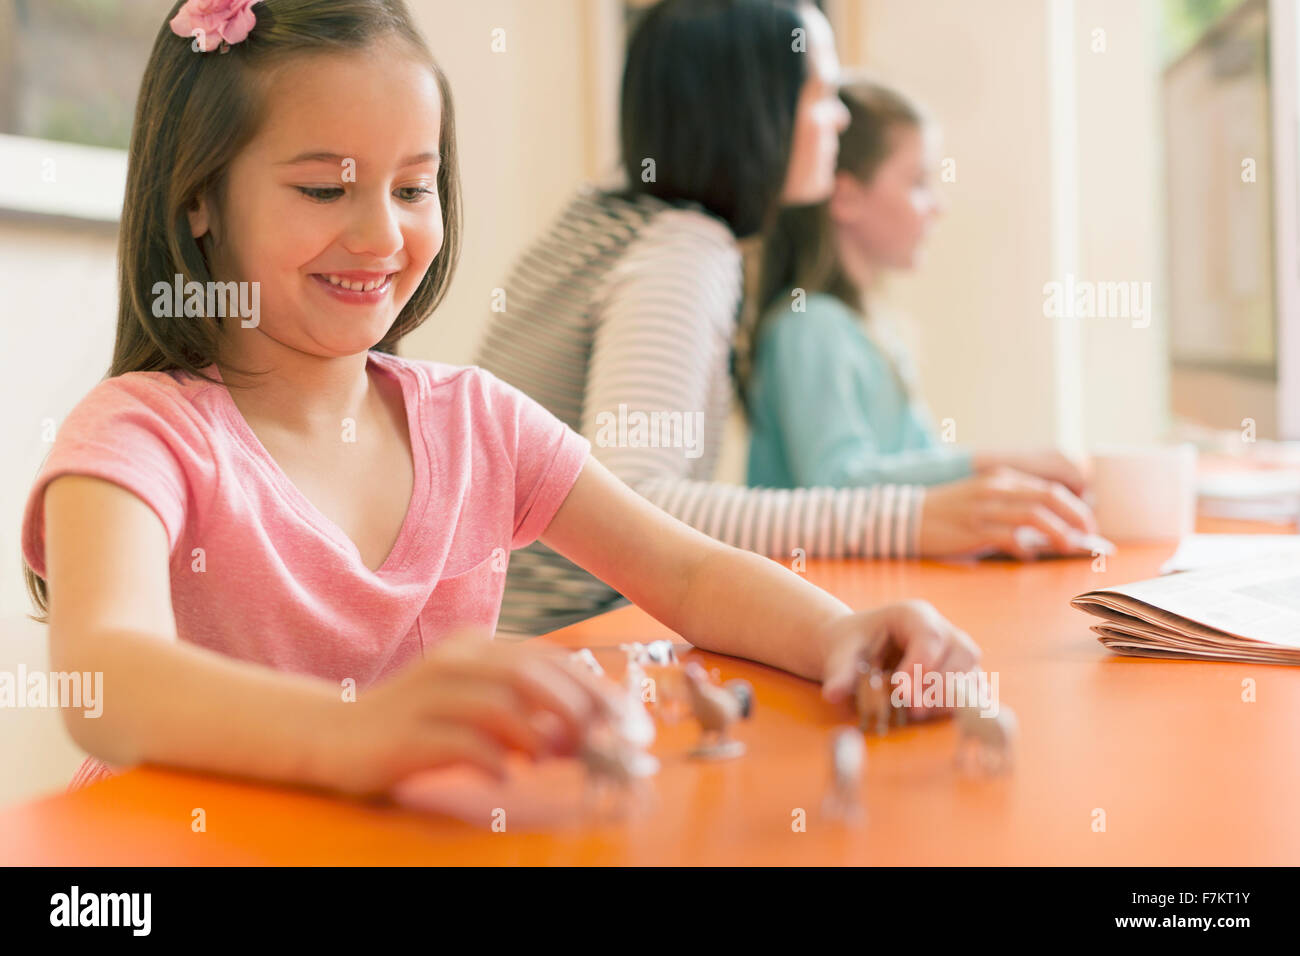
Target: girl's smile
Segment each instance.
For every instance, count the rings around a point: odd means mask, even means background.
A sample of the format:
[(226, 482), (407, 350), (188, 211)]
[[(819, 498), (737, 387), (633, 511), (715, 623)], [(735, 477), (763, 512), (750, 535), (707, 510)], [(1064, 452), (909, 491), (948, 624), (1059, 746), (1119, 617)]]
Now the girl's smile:
[(376, 272), (349, 271), (329, 273), (314, 273), (309, 277), (329, 295), (338, 301), (356, 305), (372, 305), (386, 300), (391, 292), (395, 279), (401, 272)]

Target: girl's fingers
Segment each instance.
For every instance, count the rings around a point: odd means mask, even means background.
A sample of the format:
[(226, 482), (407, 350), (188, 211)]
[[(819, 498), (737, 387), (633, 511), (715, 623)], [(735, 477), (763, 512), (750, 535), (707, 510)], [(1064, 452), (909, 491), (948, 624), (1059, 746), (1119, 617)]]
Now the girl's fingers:
[(437, 694), (425, 711), (428, 716), (437, 720), (470, 726), (494, 738), (505, 748), (519, 750), (536, 759), (551, 751), (553, 742), (544, 738), (531, 720), (531, 715), (520, 696), (510, 686), (495, 682), (459, 679), (439, 686)]
[(554, 713), (562, 724), (570, 741), (580, 740), (593, 716), (593, 708), (583, 691), (544, 660), (541, 654), (517, 647), (506, 647), (469, 659), (453, 659), (440, 665), (438, 673), (459, 679), (497, 682), (507, 686), (522, 697), (527, 706)]
[(822, 691), (824, 699), (833, 702), (838, 702), (849, 696), (858, 677), (857, 667), (862, 647), (860, 643), (848, 640), (840, 640), (831, 645), (827, 658)]
[[(954, 628), (953, 637), (937, 669), (945, 677), (945, 687), (949, 686), (947, 675), (960, 675), (963, 679), (976, 673), (978, 668), (979, 651), (966, 633)], [(950, 714), (955, 707), (946, 703), (939, 707), (923, 708), (926, 716), (936, 716)], [(964, 692), (975, 689), (974, 685), (968, 684)]]
[(621, 688), (608, 678), (598, 676), (586, 667), (569, 659), (570, 651), (557, 649), (547, 649), (546, 659), (549, 664), (556, 669), (560, 678), (572, 681), (574, 686), (584, 695), (597, 714), (605, 718), (620, 716), (623, 703)]
[[(944, 676), (944, 687), (948, 684), (946, 675), (950, 673), (964, 673), (975, 666), (980, 654), (978, 647), (966, 632), (958, 628), (927, 604), (922, 612), (909, 618), (907, 628), (907, 648), (897, 669), (914, 678), (916, 665), (920, 665), (922, 674), (937, 672)], [(948, 712), (949, 707), (922, 707), (917, 714), (923, 719)]]
[(855, 615), (848, 628), (841, 625), (840, 637), (832, 641), (827, 657), (823, 679), (823, 698), (831, 702), (838, 702), (848, 697), (853, 691), (860, 673), (859, 665), (868, 662), (879, 664), (878, 656), (888, 637), (888, 633), (882, 631), (878, 613)]
[(913, 602), (902, 606), (908, 613), (900, 613), (897, 625), (890, 632), (903, 647), (903, 654), (895, 669), (912, 675), (917, 664), (921, 665), (923, 672), (935, 669), (943, 657), (949, 642), (948, 632), (952, 626), (933, 608), (921, 602)]
[(443, 724), (428, 727), (416, 738), (412, 758), (421, 767), (432, 769), (458, 763), (473, 765), (502, 783), (507, 777), (505, 758), (506, 752), (493, 737), (466, 725)]

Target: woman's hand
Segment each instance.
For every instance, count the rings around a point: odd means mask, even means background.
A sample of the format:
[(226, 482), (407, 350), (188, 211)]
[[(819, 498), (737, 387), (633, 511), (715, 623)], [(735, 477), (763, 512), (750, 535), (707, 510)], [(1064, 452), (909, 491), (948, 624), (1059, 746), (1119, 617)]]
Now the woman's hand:
[(502, 780), (505, 774), (505, 757), (513, 750), (534, 759), (575, 754), (591, 725), (616, 716), (624, 702), (619, 687), (568, 661), (565, 650), (499, 642), (481, 635), (467, 634), (449, 638), (387, 681), (359, 693), (356, 703), (342, 703), (326, 775), (340, 791), (355, 795), (379, 794), (413, 772), (455, 764), (470, 764)]
[(1086, 489), (1087, 481), (1083, 470), (1078, 462), (1055, 449), (1037, 452), (975, 453), (972, 457), (972, 468), (977, 473), (995, 472), (1001, 469), (1010, 469), (1063, 485), (1074, 495), (1081, 497)]
[(1027, 561), (1045, 553), (1091, 553), (1094, 545), (1084, 537), (1096, 534), (1096, 524), (1090, 509), (1063, 484), (1007, 469), (1000, 470), (928, 489), (922, 508), (919, 549), (923, 557), (948, 557), (1003, 552)]
[[(982, 653), (970, 636), (947, 620), (927, 601), (913, 600), (886, 606), (878, 610), (853, 613), (837, 619), (822, 637), (828, 647), (823, 682), (823, 696), (832, 703), (850, 699), (861, 672), (872, 666), (879, 667), (887, 676), (896, 671), (913, 676), (915, 665), (920, 664), (923, 673), (932, 672), (965, 674), (976, 670)], [(909, 719), (922, 719), (948, 713), (950, 707), (917, 708), (909, 714)]]

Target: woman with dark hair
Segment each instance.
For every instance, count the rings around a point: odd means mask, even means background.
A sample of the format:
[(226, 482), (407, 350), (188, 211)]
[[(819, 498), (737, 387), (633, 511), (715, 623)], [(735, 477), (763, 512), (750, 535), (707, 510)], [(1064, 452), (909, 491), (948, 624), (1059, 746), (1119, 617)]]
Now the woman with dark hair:
[[(630, 39), (621, 95), (623, 189), (583, 191), (545, 235), (523, 255), (505, 286), (505, 309), (494, 316), (475, 362), (523, 391), (593, 442), (593, 455), (646, 499), (715, 539), (774, 557), (899, 557), (964, 550), (970, 537), (944, 508), (927, 507), (922, 487), (911, 483), (849, 488), (752, 489), (713, 481), (733, 384), (733, 351), (743, 289), (740, 241), (767, 229), (782, 206), (824, 201), (832, 188), (839, 135), (849, 118), (837, 95), (839, 68), (830, 24), (815, 6), (763, 0), (664, 0), (647, 12)], [(550, 630), (625, 603), (617, 592), (540, 543), (513, 554), (498, 629), (522, 635)], [(1068, 506), (1052, 498), (1043, 504), (1070, 522), (1083, 523)]]

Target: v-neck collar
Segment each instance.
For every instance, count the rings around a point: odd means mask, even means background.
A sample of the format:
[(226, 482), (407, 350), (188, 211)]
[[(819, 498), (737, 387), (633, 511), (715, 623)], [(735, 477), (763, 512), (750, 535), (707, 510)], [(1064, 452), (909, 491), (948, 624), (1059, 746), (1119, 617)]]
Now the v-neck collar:
[(367, 370), (372, 366), (397, 379), (402, 391), (409, 434), (414, 473), (412, 493), (404, 519), (394, 544), (378, 569), (371, 569), (365, 564), (355, 543), (337, 524), (322, 513), (293, 483), (256, 436), (235, 403), (215, 363), (204, 370), (220, 383), (217, 407), (240, 444), (303, 519), (326, 537), (348, 551), (359, 568), (369, 575), (380, 576), (399, 571), (409, 563), (414, 543), (420, 539), (432, 481), (430, 454), (421, 417), (423, 381), (394, 359), (372, 351), (367, 353)]

